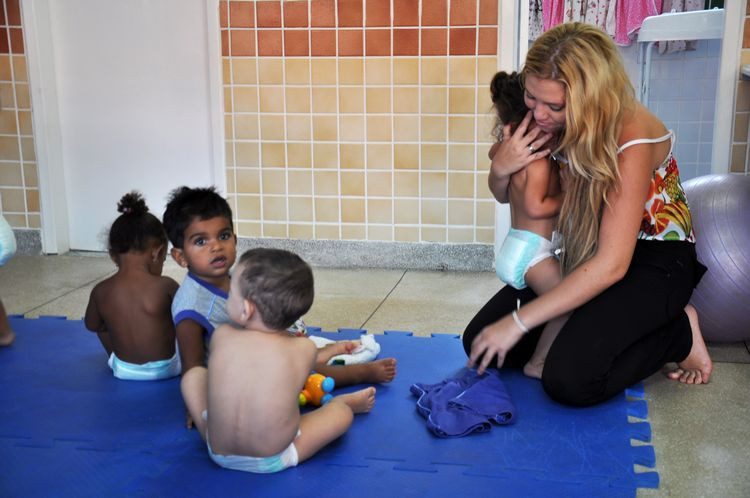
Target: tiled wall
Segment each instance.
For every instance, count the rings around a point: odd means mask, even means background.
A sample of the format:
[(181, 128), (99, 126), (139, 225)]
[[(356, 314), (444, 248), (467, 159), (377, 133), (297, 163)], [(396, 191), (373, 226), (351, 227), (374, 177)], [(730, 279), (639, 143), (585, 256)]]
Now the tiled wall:
[[(737, 88), (735, 107), (735, 116), (730, 171), (732, 172), (750, 174), (750, 132), (748, 124), (750, 116), (750, 78), (740, 75)], [(747, 2), (743, 36), (743, 41), (740, 59), (740, 65), (750, 64), (750, 2)]]
[(2, 214), (13, 228), (40, 228), (40, 211), (36, 161), (32, 128), (31, 109), (19, 0), (3, 0), (0, 12), (0, 207)]
[(497, 67), (498, 0), (382, 0), (220, 1), (222, 40), (228, 190), (237, 220), (239, 236), (353, 240), (469, 242), (492, 243), (494, 234), (494, 203), (486, 186), (487, 153), (492, 125), (488, 84)]

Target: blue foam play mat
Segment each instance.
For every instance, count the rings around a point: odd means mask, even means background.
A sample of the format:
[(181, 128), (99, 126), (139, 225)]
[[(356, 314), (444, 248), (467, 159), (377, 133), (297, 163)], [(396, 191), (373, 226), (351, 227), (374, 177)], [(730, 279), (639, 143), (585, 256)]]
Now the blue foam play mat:
[[(544, 393), (539, 382), (512, 370), (500, 374), (516, 407), (516, 422), (462, 438), (438, 439), (426, 429), (425, 419), (417, 413), (409, 387), (414, 382), (435, 383), (460, 371), (466, 359), (457, 336), (414, 337), (401, 331), (375, 336), (382, 347), (381, 356), (398, 358), (398, 377), (390, 384), (379, 386), (373, 413), (356, 416), (352, 430), (307, 462), (277, 474), (257, 475), (222, 469), (211, 461), (197, 432), (184, 429), (184, 411), (177, 379), (151, 382), (120, 381), (113, 377), (96, 336), (86, 331), (81, 321), (50, 317), (34, 319), (10, 317), (18, 338), (11, 347), (0, 350), (0, 497), (51, 496), (336, 496), (380, 497), (387, 496), (635, 496), (638, 487), (658, 487), (658, 475), (655, 471), (634, 472), (634, 463), (653, 468), (655, 461), (653, 447), (630, 440), (650, 441), (651, 434), (642, 390), (637, 388), (593, 408), (569, 408), (553, 402)], [(364, 331), (347, 329), (334, 334), (311, 329), (314, 334), (336, 339), (356, 337)]]

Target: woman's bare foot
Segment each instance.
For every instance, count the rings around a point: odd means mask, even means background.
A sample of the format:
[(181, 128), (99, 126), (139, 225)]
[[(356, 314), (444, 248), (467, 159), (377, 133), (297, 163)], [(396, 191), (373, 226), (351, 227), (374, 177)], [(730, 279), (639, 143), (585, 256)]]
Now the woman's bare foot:
[(523, 370), (524, 375), (532, 378), (541, 379), (544, 363), (544, 361), (537, 361), (532, 358), (527, 363), (524, 367)]
[(693, 343), (690, 353), (683, 361), (678, 363), (678, 368), (672, 371), (667, 374), (670, 379), (679, 381), (688, 384), (705, 384), (709, 382), (710, 377), (712, 370), (712, 363), (699, 327), (697, 312), (693, 306), (688, 304), (684, 309), (689, 319), (692, 332)]
[(375, 404), (375, 395), (376, 391), (374, 387), (369, 387), (367, 388), (350, 393), (339, 395), (332, 399), (346, 403), (355, 414), (369, 412)]

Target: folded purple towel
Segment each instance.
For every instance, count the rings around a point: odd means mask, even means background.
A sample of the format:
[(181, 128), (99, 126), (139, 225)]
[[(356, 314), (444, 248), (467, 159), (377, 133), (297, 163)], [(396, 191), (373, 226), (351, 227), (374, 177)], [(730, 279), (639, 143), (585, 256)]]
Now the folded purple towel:
[(510, 423), (514, 417), (515, 409), (496, 370), (491, 370), (480, 376), (473, 370), (467, 370), (457, 377), (446, 379), (436, 384), (427, 384), (415, 383), (409, 389), (417, 398), (417, 411), (427, 419), (427, 428), (439, 437), (460, 437), (475, 432), (485, 432), (491, 429), (491, 421), (500, 424)]

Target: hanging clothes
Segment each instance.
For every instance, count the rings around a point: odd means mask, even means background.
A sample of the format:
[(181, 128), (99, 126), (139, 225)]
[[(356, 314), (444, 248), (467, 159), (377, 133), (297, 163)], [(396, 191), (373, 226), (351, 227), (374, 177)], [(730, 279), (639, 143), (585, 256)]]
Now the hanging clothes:
[(642, 25), (643, 20), (647, 17), (661, 14), (662, 0), (618, 0), (616, 7), (616, 30), (614, 40), (616, 44), (624, 46), (629, 46), (636, 36)]
[[(704, 0), (663, 0), (663, 13), (696, 11), (704, 9)], [(661, 41), (657, 43), (658, 53), (662, 54), (688, 50), (695, 50), (697, 43), (696, 41), (676, 40), (672, 41)]]
[[(583, 22), (597, 26), (614, 38), (616, 31), (616, 10), (617, 0), (542, 0), (542, 23), (544, 32), (557, 24), (565, 22)], [(621, 2), (629, 0), (619, 0)]]
[(544, 31), (543, 9), (542, 0), (529, 0), (529, 41), (535, 41)]

